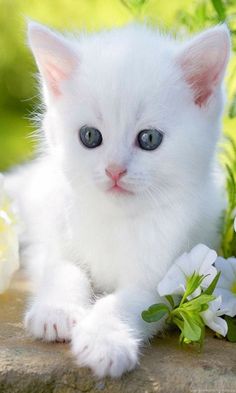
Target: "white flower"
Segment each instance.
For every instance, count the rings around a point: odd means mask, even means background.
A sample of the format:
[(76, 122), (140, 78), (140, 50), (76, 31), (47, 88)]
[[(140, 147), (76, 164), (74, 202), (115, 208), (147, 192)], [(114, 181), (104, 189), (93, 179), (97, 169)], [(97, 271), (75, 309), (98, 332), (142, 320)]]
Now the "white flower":
[[(207, 288), (215, 277), (217, 273), (216, 268), (212, 266), (216, 259), (217, 255), (215, 251), (202, 244), (198, 244), (188, 253), (182, 254), (175, 262), (168, 271), (164, 277), (160, 282), (158, 286), (158, 291), (161, 296), (172, 295), (174, 294), (181, 295), (185, 293), (187, 279), (195, 273), (206, 276), (203, 280), (201, 284), (201, 288)], [(198, 296), (202, 292), (199, 287), (194, 293), (192, 297)]]
[(201, 313), (201, 316), (206, 326), (207, 326), (214, 331), (225, 337), (227, 333), (228, 329), (228, 326), (226, 322), (223, 318), (219, 317), (224, 314), (224, 310), (221, 309), (221, 304), (222, 302), (221, 295), (214, 300), (209, 303), (209, 308), (205, 311)]
[(222, 297), (222, 307), (224, 310), (226, 315), (228, 315), (232, 317), (236, 315), (236, 258), (232, 257), (227, 259), (221, 258), (223, 257), (218, 257), (215, 263), (215, 265), (218, 271), (222, 271), (215, 291), (216, 296), (221, 295)]
[(13, 273), (18, 269), (19, 265), (19, 245), (18, 238), (17, 227), (11, 204), (6, 195), (4, 188), (4, 178), (0, 173), (0, 293), (3, 293), (8, 287)]

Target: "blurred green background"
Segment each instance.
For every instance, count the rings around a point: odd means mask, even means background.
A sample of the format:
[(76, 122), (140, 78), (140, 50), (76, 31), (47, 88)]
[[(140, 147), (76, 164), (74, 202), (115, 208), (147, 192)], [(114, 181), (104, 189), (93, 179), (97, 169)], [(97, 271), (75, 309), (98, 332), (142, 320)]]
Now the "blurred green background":
[[(26, 43), (26, 18), (31, 18), (61, 30), (81, 30), (85, 29), (91, 31), (122, 25), (135, 20), (146, 21), (179, 35), (184, 36), (226, 20), (231, 30), (234, 50), (236, 46), (236, 0), (171, 0), (167, 1), (161, 0), (46, 0), (42, 1), (30, 0), (0, 0), (0, 151), (0, 171), (6, 170), (13, 165), (29, 158), (34, 150), (34, 145), (32, 134), (34, 128), (29, 119), (30, 115), (37, 110), (38, 96), (34, 75), (36, 71), (35, 65)], [(236, 134), (236, 58), (233, 54), (227, 76), (227, 87), (228, 101), (224, 121), (224, 132), (234, 138)]]

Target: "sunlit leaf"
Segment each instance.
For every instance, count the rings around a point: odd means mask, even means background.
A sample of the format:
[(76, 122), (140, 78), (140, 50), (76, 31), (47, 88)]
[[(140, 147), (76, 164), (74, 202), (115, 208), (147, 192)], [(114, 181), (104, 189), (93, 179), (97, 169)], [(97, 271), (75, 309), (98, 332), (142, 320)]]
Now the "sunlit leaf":
[(218, 272), (217, 274), (211, 283), (208, 287), (204, 292), (204, 294), (208, 295), (212, 295), (215, 289), (221, 274), (221, 272)]
[(200, 275), (196, 272), (194, 272), (191, 276), (187, 278), (186, 283), (186, 288), (181, 304), (191, 295), (192, 295), (195, 290), (199, 287), (205, 277), (204, 275)]
[(215, 296), (206, 294), (201, 294), (201, 295), (183, 304), (181, 308), (190, 311), (199, 311), (199, 313), (202, 309), (202, 305), (206, 304), (214, 300), (215, 298)]
[(192, 313), (192, 314), (191, 314), (183, 312), (180, 313), (183, 318), (184, 322), (183, 333), (184, 337), (188, 339), (189, 340), (199, 342), (201, 338), (201, 328), (202, 324), (200, 319), (197, 317), (197, 313), (196, 315)]

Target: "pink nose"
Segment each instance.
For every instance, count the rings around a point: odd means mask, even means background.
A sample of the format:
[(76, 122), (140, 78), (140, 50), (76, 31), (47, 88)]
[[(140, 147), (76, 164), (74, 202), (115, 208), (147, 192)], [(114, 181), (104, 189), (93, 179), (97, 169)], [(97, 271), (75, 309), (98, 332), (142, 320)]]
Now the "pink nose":
[(113, 164), (111, 165), (109, 165), (105, 170), (106, 173), (108, 177), (110, 177), (112, 180), (117, 181), (124, 175), (127, 173), (127, 170), (123, 167)]

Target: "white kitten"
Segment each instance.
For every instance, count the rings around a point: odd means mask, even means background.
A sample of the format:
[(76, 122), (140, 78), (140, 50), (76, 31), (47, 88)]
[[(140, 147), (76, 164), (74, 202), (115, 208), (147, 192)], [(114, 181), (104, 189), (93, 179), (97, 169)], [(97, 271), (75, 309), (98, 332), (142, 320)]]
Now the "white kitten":
[[(177, 256), (200, 242), (216, 248), (218, 244), (219, 220), (224, 202), (215, 174), (215, 162), (216, 144), (219, 137), (223, 104), (222, 82), (230, 51), (230, 42), (227, 28), (223, 25), (210, 29), (183, 44), (144, 26), (134, 25), (98, 34), (64, 37), (36, 23), (29, 23), (29, 41), (41, 75), (45, 112), (42, 124), (43, 146), (44, 152), (36, 162), (9, 177), (9, 190), (18, 187), (18, 199), (28, 231), (24, 236), (24, 241), (30, 242), (30, 271), (37, 287), (37, 294), (26, 316), (26, 327), (33, 336), (47, 340), (72, 340), (72, 349), (80, 366), (88, 366), (100, 377), (107, 375), (116, 377), (136, 366), (140, 343), (154, 334), (161, 326), (146, 324), (140, 317), (141, 311), (157, 300), (157, 284)], [(93, 292), (104, 294), (94, 302)]]

